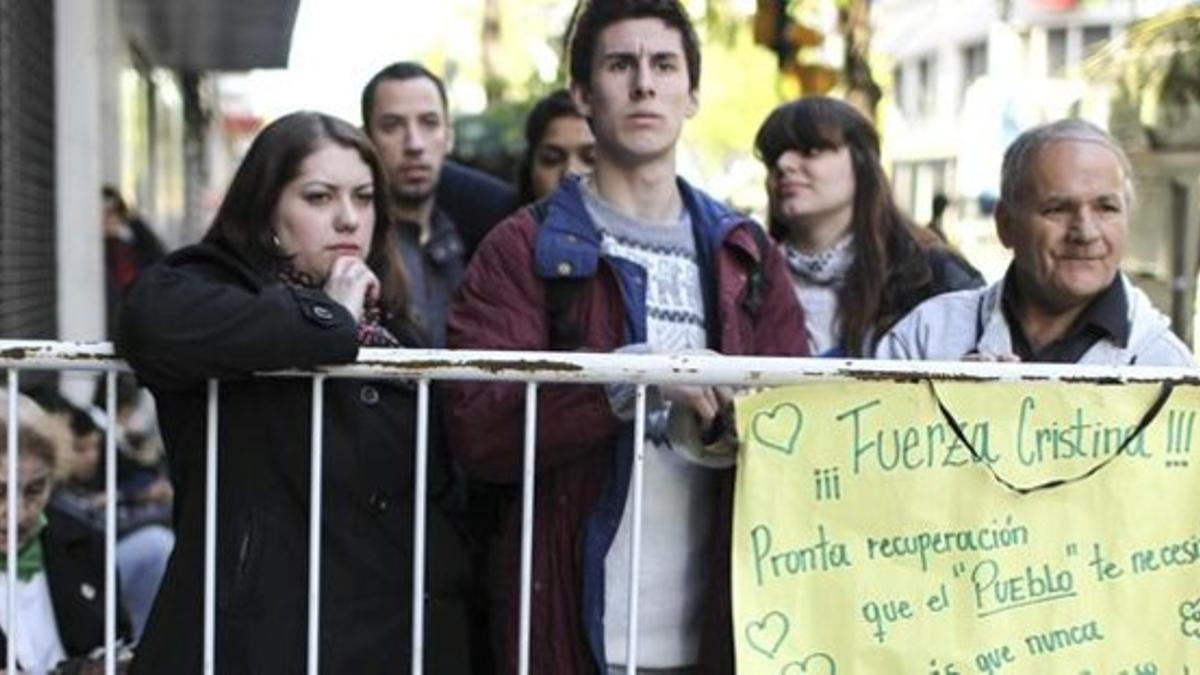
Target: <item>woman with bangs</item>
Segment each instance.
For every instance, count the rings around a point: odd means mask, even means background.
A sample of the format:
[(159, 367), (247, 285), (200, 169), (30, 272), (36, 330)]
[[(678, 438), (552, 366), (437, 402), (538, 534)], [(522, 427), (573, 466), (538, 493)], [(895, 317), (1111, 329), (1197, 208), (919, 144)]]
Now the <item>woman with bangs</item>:
[(804, 309), (806, 328), (813, 353), (826, 356), (864, 357), (873, 353), (876, 342), (889, 328), (920, 302), (937, 294), (984, 285), (982, 277), (967, 261), (911, 222), (896, 206), (880, 161), (880, 138), (871, 123), (850, 105), (832, 98), (813, 96), (786, 103), (773, 110), (757, 132), (755, 151), (768, 170), (769, 230), (785, 255), (798, 299)]

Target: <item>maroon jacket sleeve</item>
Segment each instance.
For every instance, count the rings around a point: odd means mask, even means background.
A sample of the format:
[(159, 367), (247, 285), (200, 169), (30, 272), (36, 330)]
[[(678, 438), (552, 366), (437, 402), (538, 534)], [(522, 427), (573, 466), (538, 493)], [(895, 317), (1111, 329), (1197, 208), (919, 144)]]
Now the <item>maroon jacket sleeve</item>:
[(765, 282), (765, 294), (754, 340), (754, 354), (766, 356), (809, 356), (810, 352), (803, 311), (796, 296), (786, 264), (777, 246), (766, 247), (766, 255), (761, 264)]
[[(527, 210), (521, 210), (497, 226), (476, 251), (449, 312), (447, 335), (450, 348), (539, 351), (550, 349), (544, 282), (534, 276), (532, 254), (537, 225)], [(443, 389), (449, 448), (472, 475), (495, 482), (519, 482), (522, 470), (525, 402), (525, 383), (446, 382)], [(619, 423), (612, 412), (602, 385), (543, 384), (539, 387), (537, 469), (541, 470), (566, 464), (616, 434)]]

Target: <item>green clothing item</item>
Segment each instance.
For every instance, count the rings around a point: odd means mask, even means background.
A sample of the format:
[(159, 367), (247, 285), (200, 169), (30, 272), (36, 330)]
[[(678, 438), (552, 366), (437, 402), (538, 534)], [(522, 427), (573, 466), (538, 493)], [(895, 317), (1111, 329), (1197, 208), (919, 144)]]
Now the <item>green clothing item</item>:
[[(17, 568), (17, 576), (19, 581), (26, 582), (44, 568), (43, 548), (40, 536), (47, 523), (45, 513), (39, 515), (38, 521), (30, 541), (18, 551)], [(6, 554), (0, 552), (0, 570), (6, 573), (8, 562)]]

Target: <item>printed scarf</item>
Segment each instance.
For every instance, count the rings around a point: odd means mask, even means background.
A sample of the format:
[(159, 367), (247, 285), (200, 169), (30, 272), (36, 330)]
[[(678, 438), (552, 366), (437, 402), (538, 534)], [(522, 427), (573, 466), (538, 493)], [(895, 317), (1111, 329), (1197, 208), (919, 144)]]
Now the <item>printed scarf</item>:
[(790, 243), (784, 243), (783, 249), (789, 267), (794, 274), (810, 284), (822, 286), (839, 286), (854, 260), (853, 241), (852, 235), (847, 235), (826, 250), (813, 254), (808, 254), (795, 249)]
[[(377, 299), (370, 298), (365, 301), (363, 315), (358, 322), (356, 332), (358, 344), (365, 347), (378, 347), (393, 348), (402, 346), (399, 341), (383, 323), (389, 319), (381, 308)], [(309, 274), (295, 269), (290, 265), (284, 265), (281, 269), (278, 276), (281, 281), (287, 285), (313, 289), (322, 289), (322, 284), (318, 282)]]

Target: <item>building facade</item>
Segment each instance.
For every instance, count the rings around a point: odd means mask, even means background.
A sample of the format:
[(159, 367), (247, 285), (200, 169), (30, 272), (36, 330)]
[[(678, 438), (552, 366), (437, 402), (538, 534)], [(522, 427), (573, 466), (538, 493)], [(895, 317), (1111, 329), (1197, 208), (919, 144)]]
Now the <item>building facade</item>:
[(210, 158), (226, 125), (220, 109), (216, 73), (285, 66), (299, 0), (50, 0), (0, 0), (0, 338), (105, 340), (104, 274), (101, 185), (115, 185), (171, 246), (195, 239), (202, 227), (212, 175)]

